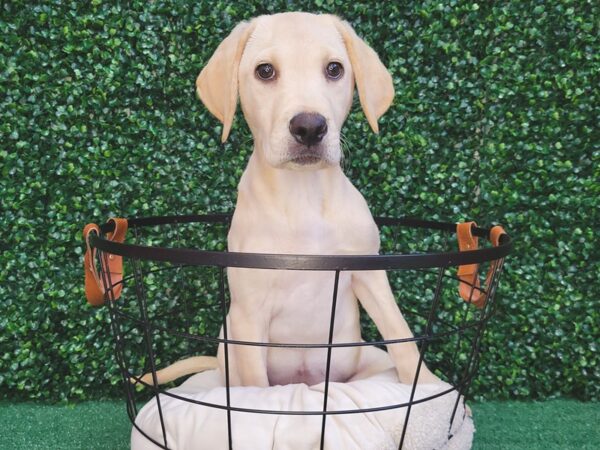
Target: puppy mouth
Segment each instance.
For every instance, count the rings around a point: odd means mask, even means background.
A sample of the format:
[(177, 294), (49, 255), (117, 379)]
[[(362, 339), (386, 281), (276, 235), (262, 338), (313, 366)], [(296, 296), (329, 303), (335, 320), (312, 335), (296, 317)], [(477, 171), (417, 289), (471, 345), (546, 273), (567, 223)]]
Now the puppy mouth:
[(291, 158), (291, 162), (299, 165), (303, 165), (303, 166), (316, 164), (322, 161), (322, 156), (320, 153), (312, 152), (305, 152), (301, 154)]
[(308, 166), (318, 164), (325, 160), (325, 156), (326, 150), (321, 142), (315, 145), (305, 145), (297, 143), (293, 143), (288, 147), (287, 156), (288, 156), (287, 161), (300, 166)]

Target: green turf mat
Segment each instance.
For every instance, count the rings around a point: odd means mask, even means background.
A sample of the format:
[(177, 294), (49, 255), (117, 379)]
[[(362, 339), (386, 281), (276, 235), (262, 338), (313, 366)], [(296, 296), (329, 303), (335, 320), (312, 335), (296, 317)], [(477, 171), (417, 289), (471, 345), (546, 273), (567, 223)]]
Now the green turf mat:
[[(474, 449), (505, 449), (509, 450), (560, 449), (600, 449), (600, 403), (583, 403), (571, 400), (552, 400), (543, 402), (488, 402), (471, 404), (475, 419), (476, 429)], [(104, 401), (99, 402), (86, 402), (67, 406), (30, 403), (0, 403), (0, 449), (128, 449), (130, 427), (123, 401)]]
[(487, 450), (504, 449), (508, 450), (517, 449), (530, 450), (541, 449), (548, 450), (555, 449), (568, 450), (591, 449), (595, 450), (600, 449), (600, 403), (584, 403), (572, 400), (549, 400), (542, 402), (494, 402), (474, 403), (473, 407), (476, 429), (474, 448)]
[(25, 449), (88, 449), (129, 449), (130, 424), (126, 413), (124, 401), (92, 401), (69, 405), (49, 405), (41, 403), (0, 403), (0, 450)]

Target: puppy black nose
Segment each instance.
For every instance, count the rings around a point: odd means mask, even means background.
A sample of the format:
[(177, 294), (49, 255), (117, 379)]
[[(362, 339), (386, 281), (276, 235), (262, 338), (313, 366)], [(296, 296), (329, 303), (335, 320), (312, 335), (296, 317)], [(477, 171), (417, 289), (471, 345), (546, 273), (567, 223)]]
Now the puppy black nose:
[(290, 120), (289, 129), (292, 135), (298, 143), (310, 146), (317, 144), (321, 141), (327, 132), (327, 126), (326, 119), (321, 115), (317, 113), (299, 113)]

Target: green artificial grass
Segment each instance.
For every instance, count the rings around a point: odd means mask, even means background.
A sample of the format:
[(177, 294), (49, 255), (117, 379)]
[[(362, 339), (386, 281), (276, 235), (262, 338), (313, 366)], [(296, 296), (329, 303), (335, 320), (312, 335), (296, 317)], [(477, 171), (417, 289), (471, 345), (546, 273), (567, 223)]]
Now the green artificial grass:
[(0, 450), (16, 449), (70, 449), (129, 449), (130, 425), (123, 401), (89, 401), (70, 405), (52, 405), (40, 403), (0, 403)]
[(476, 430), (473, 449), (515, 449), (531, 450), (542, 449), (546, 450), (555, 449), (573, 450), (586, 449), (600, 449), (600, 403), (584, 403), (573, 400), (549, 400), (541, 402), (485, 402), (472, 404)]
[[(471, 404), (477, 429), (473, 449), (508, 449), (512, 450), (559, 449), (600, 449), (600, 403), (584, 403), (572, 400), (551, 400), (542, 402), (488, 402)], [(82, 402), (75, 405), (51, 405), (31, 403), (0, 403), (0, 449), (129, 449), (130, 426), (123, 402), (117, 401)]]

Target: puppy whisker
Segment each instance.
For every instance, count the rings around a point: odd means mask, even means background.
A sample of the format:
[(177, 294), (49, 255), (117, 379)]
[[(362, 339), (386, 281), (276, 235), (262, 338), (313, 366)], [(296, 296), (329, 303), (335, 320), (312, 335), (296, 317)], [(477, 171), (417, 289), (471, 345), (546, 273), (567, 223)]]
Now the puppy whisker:
[(351, 154), (352, 147), (350, 142), (346, 138), (343, 133), (340, 133), (340, 146), (341, 152), (340, 165), (343, 171), (346, 172), (346, 168), (350, 166), (350, 162), (349, 158)]

